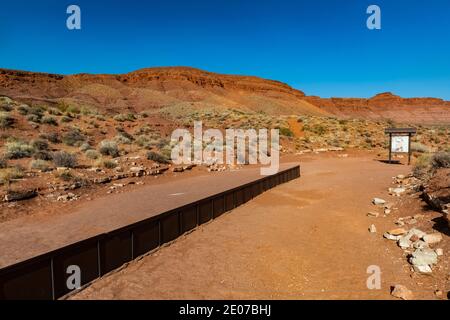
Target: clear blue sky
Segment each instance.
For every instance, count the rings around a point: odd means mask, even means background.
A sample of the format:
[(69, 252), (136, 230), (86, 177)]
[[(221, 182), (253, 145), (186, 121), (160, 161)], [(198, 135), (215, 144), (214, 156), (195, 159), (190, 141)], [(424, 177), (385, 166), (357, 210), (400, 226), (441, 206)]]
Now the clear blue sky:
[[(74, 0), (3, 0), (0, 7), (0, 68), (6, 68), (67, 74), (84, 72), (93, 73), (124, 73), (145, 67), (162, 66), (191, 66), (219, 73), (253, 75), (285, 82), (304, 91), (309, 95), (367, 97), (383, 91), (392, 91), (403, 96), (434, 96), (450, 100), (450, 1), (446, 0), (313, 0), (304, 1), (264, 0)], [(82, 12), (82, 31), (69, 31), (66, 27), (66, 7), (71, 4), (80, 5)], [(382, 31), (373, 31), (366, 29), (366, 9), (371, 4), (380, 5), (382, 12)]]

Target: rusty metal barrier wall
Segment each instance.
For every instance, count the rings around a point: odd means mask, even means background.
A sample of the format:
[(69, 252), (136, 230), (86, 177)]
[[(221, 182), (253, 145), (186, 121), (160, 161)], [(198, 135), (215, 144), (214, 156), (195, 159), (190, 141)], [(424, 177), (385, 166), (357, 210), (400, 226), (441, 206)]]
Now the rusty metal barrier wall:
[(247, 202), (264, 192), (278, 185), (300, 177), (300, 167), (296, 166), (273, 175), (259, 179), (250, 183), (195, 202), (179, 208), (122, 228), (106, 234), (102, 234), (64, 247), (16, 264), (0, 270), (0, 300), (52, 300), (57, 299), (71, 292), (67, 285), (67, 280), (70, 275), (67, 270), (69, 266), (78, 266), (81, 271), (81, 286), (88, 284), (94, 280), (153, 250), (154, 250), (205, 223)]

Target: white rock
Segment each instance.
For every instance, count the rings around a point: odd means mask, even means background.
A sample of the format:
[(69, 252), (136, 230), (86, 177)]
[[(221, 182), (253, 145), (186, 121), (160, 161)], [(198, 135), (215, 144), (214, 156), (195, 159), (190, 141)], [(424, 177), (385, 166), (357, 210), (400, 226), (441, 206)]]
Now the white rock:
[(389, 240), (397, 241), (401, 239), (401, 236), (395, 236), (390, 234), (386, 232), (386, 233), (383, 234), (383, 237)]
[(377, 231), (376, 227), (373, 223), (369, 228), (369, 232), (372, 233), (376, 233)]
[(383, 205), (387, 202), (383, 199), (377, 198), (374, 198), (372, 202), (375, 205)]
[(416, 249), (423, 249), (428, 248), (428, 244), (425, 242), (421, 240), (419, 240), (413, 243), (413, 247)]
[(433, 234), (428, 234), (424, 236), (423, 235), (423, 239), (427, 244), (431, 245), (439, 243), (441, 240), (442, 242), (442, 234), (438, 233), (431, 233)]
[(425, 249), (417, 249), (414, 253), (413, 251), (412, 256), (410, 259), (410, 263), (414, 265), (415, 266), (423, 266), (436, 264), (438, 260), (438, 256), (435, 251), (427, 248)]
[(416, 266), (417, 265), (413, 266), (414, 271), (418, 273), (427, 274), (432, 273), (432, 270), (430, 266), (428, 265), (424, 265)]
[(405, 300), (412, 300), (414, 297), (412, 291), (407, 289), (405, 286), (401, 285), (396, 285), (391, 292), (391, 295), (398, 298)]
[(442, 248), (439, 248), (435, 250), (436, 254), (439, 256), (443, 256), (444, 253)]

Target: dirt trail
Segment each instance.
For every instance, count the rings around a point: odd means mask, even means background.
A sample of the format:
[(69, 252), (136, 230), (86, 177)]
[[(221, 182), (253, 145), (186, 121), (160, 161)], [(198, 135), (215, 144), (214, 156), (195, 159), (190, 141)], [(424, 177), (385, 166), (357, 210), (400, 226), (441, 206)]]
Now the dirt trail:
[[(243, 206), (198, 229), (168, 246), (129, 265), (122, 270), (101, 279), (71, 298), (78, 299), (390, 299), (390, 285), (402, 284), (413, 290), (418, 298), (432, 298), (432, 292), (422, 292), (406, 272), (409, 268), (400, 250), (386, 245), (380, 234), (393, 227), (386, 220), (366, 217), (367, 212), (373, 210), (371, 202), (372, 197), (383, 197), (389, 200), (386, 189), (391, 182), (391, 177), (409, 171), (410, 167), (386, 165), (370, 158), (325, 158), (313, 160), (302, 160), (302, 178), (281, 186), (262, 195)], [(366, 283), (368, 277), (367, 268), (372, 265), (380, 266), (382, 274), (382, 290), (368, 290)], [(370, 234), (367, 229), (373, 223), (377, 224), (378, 234)]]

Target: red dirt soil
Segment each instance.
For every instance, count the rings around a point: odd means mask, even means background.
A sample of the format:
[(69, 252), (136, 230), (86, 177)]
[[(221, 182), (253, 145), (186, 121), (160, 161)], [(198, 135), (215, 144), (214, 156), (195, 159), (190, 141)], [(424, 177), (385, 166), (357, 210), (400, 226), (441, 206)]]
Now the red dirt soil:
[[(416, 299), (435, 299), (434, 291), (440, 289), (446, 293), (449, 289), (448, 277), (449, 269), (448, 261), (442, 258), (443, 263), (431, 276), (418, 276), (413, 273), (401, 249), (394, 243), (382, 238), (382, 233), (395, 227), (393, 223), (397, 217), (419, 211), (432, 218), (439, 214), (422, 209), (420, 199), (408, 199), (389, 197), (387, 190), (394, 176), (408, 173), (411, 168), (407, 166), (389, 165), (375, 160), (370, 155), (341, 158), (331, 156), (301, 158), (302, 178), (276, 188), (206, 225), (200, 227), (190, 234), (110, 275), (104, 277), (71, 298), (76, 299), (389, 299), (391, 286), (401, 283), (413, 291)], [(366, 213), (375, 209), (371, 202), (373, 197), (381, 197), (395, 204), (400, 209), (388, 217), (369, 218)], [(368, 277), (367, 268), (372, 265), (380, 266), (382, 274), (382, 290), (368, 290), (366, 283)], [(449, 236), (444, 234), (444, 257), (448, 256)], [(375, 234), (368, 233), (368, 228), (373, 222), (379, 231)], [(434, 227), (431, 222), (426, 225), (418, 225), (427, 232)]]

